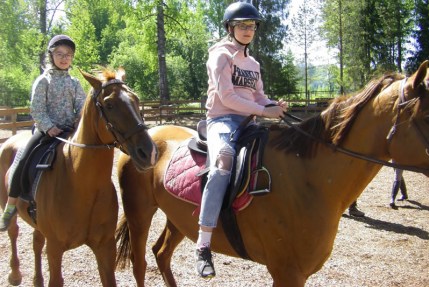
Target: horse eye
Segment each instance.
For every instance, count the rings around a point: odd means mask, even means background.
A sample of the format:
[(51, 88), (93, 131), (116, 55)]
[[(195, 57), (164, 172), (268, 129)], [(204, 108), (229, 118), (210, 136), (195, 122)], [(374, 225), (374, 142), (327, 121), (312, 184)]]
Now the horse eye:
[(113, 109), (113, 105), (110, 103), (106, 103), (106, 108), (110, 110)]

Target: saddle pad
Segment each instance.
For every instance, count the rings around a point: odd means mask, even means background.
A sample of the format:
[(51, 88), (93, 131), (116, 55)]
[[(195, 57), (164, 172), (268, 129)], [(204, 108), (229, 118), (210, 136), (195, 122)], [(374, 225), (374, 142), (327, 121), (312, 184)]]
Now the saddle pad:
[[(188, 145), (188, 141), (186, 141), (180, 145), (174, 153), (169, 163), (164, 176), (164, 186), (167, 191), (175, 197), (200, 207), (202, 195), (202, 178), (196, 175), (206, 167), (206, 156), (202, 154), (189, 150)], [(233, 209), (236, 211), (242, 210), (249, 205), (253, 197), (246, 192), (235, 199), (232, 205)]]

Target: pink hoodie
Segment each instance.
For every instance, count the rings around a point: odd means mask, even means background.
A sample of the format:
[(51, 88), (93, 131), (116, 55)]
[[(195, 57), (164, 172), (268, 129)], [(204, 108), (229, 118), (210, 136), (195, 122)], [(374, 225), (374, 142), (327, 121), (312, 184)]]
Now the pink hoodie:
[(259, 64), (253, 57), (244, 55), (244, 46), (227, 40), (223, 40), (209, 48), (209, 58), (207, 62), (208, 80), (208, 98), (206, 103), (207, 113), (207, 118), (214, 118), (230, 114), (235, 114), (247, 116), (252, 114), (261, 116), (265, 105), (272, 103), (264, 93)]

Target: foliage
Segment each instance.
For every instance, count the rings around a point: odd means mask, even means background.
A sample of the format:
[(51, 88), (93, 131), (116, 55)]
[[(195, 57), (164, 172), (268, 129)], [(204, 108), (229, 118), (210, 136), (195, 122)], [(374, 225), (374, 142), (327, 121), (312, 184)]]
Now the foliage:
[(415, 3), (415, 26), (412, 34), (415, 41), (413, 42), (414, 50), (410, 52), (410, 56), (407, 59), (406, 69), (409, 74), (416, 70), (422, 62), (428, 59), (429, 51), (429, 0), (416, 0)]
[[(28, 104), (31, 83), (40, 72), (40, 64), (46, 49), (46, 42), (55, 34), (64, 33), (70, 35), (78, 45), (73, 65), (89, 72), (100, 65), (116, 68), (123, 65), (127, 72), (127, 84), (144, 99), (159, 99), (159, 80), (157, 30), (157, 4), (163, 4), (165, 20), (164, 32), (166, 37), (165, 54), (169, 90), (171, 99), (198, 100), (205, 98), (207, 86), (206, 60), (208, 47), (216, 40), (226, 35), (222, 22), (224, 10), (234, 0), (136, 0), (132, 1), (124, 0), (113, 1), (105, 0), (3, 0), (0, 6), (0, 16), (2, 23), (0, 30), (0, 104), (17, 105)], [(393, 70), (400, 71), (403, 65), (409, 71), (413, 71), (427, 57), (429, 50), (428, 0), (358, 0), (354, 1), (334, 0), (324, 0), (321, 16), (323, 25), (319, 33), (327, 42), (329, 47), (338, 52), (336, 62), (329, 66), (315, 67), (308, 65), (308, 87), (313, 90), (339, 91), (342, 87), (348, 92), (360, 89), (373, 75)], [(287, 34), (304, 35), (297, 27), (287, 27), (287, 22), (290, 0), (251, 0), (263, 18), (249, 53), (260, 62), (265, 92), (273, 98), (298, 96), (301, 70), (293, 64), (296, 56), (283, 50)], [(72, 75), (82, 79), (78, 69), (71, 69)], [(411, 37), (413, 49), (409, 50), (407, 43)], [(86, 81), (81, 80), (85, 90), (89, 89)], [(60, 18), (58, 13), (63, 10), (64, 14)]]
[(329, 46), (338, 50), (338, 56), (340, 64), (340, 69), (344, 69), (344, 78), (337, 81), (349, 91), (358, 90), (370, 80), (374, 75), (388, 71), (402, 71), (402, 61), (405, 57), (405, 43), (411, 32), (413, 2), (409, 0), (359, 0), (355, 1), (333, 0), (326, 0), (323, 9), (323, 16), (325, 20), (321, 30)]

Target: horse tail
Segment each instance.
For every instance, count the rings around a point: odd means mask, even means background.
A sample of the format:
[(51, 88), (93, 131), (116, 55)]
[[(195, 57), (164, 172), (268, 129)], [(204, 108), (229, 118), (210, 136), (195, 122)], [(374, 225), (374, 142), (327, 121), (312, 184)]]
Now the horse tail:
[(115, 239), (117, 243), (119, 242), (117, 249), (117, 253), (115, 265), (117, 269), (121, 270), (126, 268), (130, 266), (131, 251), (131, 247), (129, 229), (127, 221), (125, 215), (122, 215), (117, 227), (115, 234)]

